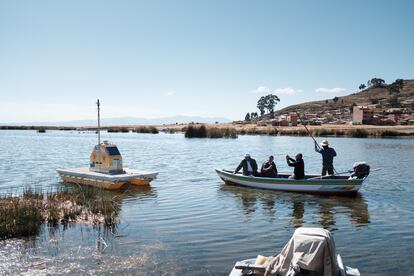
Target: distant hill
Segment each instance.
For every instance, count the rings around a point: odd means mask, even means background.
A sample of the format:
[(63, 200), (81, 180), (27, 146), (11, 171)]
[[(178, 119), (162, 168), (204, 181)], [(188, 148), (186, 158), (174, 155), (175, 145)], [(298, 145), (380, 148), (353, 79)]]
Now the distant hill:
[[(129, 117), (111, 118), (101, 118), (101, 126), (116, 126), (139, 125), (160, 125), (164, 124), (187, 123), (191, 122), (206, 123), (213, 123), (217, 122), (222, 123), (226, 123), (231, 122), (231, 120), (223, 117), (211, 117), (189, 116), (171, 116), (173, 117), (154, 118), (150, 119), (142, 118)], [(37, 126), (60, 126), (64, 127), (69, 126), (75, 127), (96, 126), (97, 124), (97, 120), (75, 120), (73, 121), (54, 121), (32, 122), (13, 123), (13, 124), (4, 123), (0, 123), (0, 125), (14, 125)]]
[(332, 112), (336, 110), (352, 109), (352, 105), (361, 105), (378, 104), (382, 107), (390, 107), (388, 104), (388, 100), (390, 96), (395, 95), (400, 103), (409, 100), (414, 100), (414, 80), (403, 80), (403, 89), (398, 93), (390, 93), (388, 89), (389, 85), (385, 85), (382, 87), (371, 87), (359, 92), (357, 92), (347, 96), (337, 97), (336, 103), (332, 98), (324, 100), (308, 102), (289, 106), (280, 110), (276, 111), (276, 114), (283, 114), (295, 111), (311, 113)]

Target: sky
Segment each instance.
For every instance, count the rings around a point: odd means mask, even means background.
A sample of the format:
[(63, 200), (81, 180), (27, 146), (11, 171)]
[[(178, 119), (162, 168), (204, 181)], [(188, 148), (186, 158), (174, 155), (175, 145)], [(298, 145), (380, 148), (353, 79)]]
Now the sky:
[(151, 118), (180, 115), (194, 115), (210, 117), (226, 117), (233, 120), (242, 119), (247, 112), (258, 111), (255, 104), (261, 96), (271, 93), (278, 95), (281, 100), (276, 109), (302, 102), (346, 95), (357, 91), (358, 86), (373, 77), (383, 78), (387, 83), (399, 78), (414, 79), (414, 15), (414, 1), (338, 1), (276, 1), (171, 1), (105, 1), (101, 0), (79, 1), (38, 1), (0, 0), (0, 122), (4, 123), (90, 119), (96, 117), (96, 98), (101, 100), (103, 117), (134, 117)]

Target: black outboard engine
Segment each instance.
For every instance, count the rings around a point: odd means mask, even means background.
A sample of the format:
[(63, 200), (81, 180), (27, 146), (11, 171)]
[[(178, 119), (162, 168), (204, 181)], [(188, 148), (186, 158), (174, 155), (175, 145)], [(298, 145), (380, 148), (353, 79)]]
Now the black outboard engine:
[(357, 162), (353, 164), (353, 172), (351, 176), (351, 177), (355, 177), (359, 179), (360, 179), (364, 178), (368, 176), (370, 172), (370, 166), (365, 162)]

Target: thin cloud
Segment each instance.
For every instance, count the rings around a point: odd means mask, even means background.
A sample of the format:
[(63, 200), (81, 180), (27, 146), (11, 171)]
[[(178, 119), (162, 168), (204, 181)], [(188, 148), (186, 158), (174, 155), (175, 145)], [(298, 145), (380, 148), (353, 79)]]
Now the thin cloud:
[(338, 87), (332, 88), (328, 88), (320, 87), (322, 88), (317, 88), (315, 91), (319, 93), (342, 93), (346, 91), (346, 90), (347, 89)]
[(273, 93), (278, 94), (294, 95), (294, 94), (303, 92), (303, 90), (301, 89), (295, 89), (291, 87), (287, 87), (283, 88), (278, 88), (274, 89)]
[(259, 86), (255, 91), (254, 89), (254, 93), (261, 94), (266, 93), (270, 93), (271, 91), (271, 89), (266, 86)]
[(297, 93), (303, 92), (303, 90), (301, 89), (295, 89), (291, 87), (286, 87), (271, 89), (269, 87), (265, 86), (260, 86), (255, 90), (253, 91), (254, 93), (259, 94), (268, 94), (266, 93), (278, 94), (293, 95)]
[(162, 95), (166, 97), (170, 97), (174, 95), (174, 93), (172, 92), (167, 92), (163, 94)]

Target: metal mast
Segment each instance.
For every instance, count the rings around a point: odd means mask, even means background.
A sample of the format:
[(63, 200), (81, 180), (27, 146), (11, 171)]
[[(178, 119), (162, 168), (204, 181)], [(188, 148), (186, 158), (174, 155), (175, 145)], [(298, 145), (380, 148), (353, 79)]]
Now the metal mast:
[(101, 169), (101, 156), (100, 139), (100, 102), (98, 98), (96, 104), (97, 104), (98, 116), (98, 131), (97, 129), (98, 135), (98, 147), (99, 161), (98, 170), (100, 173)]
[(98, 115), (98, 131), (97, 129), (98, 135), (98, 145), (100, 145), (100, 102), (98, 98), (96, 105), (97, 103)]

